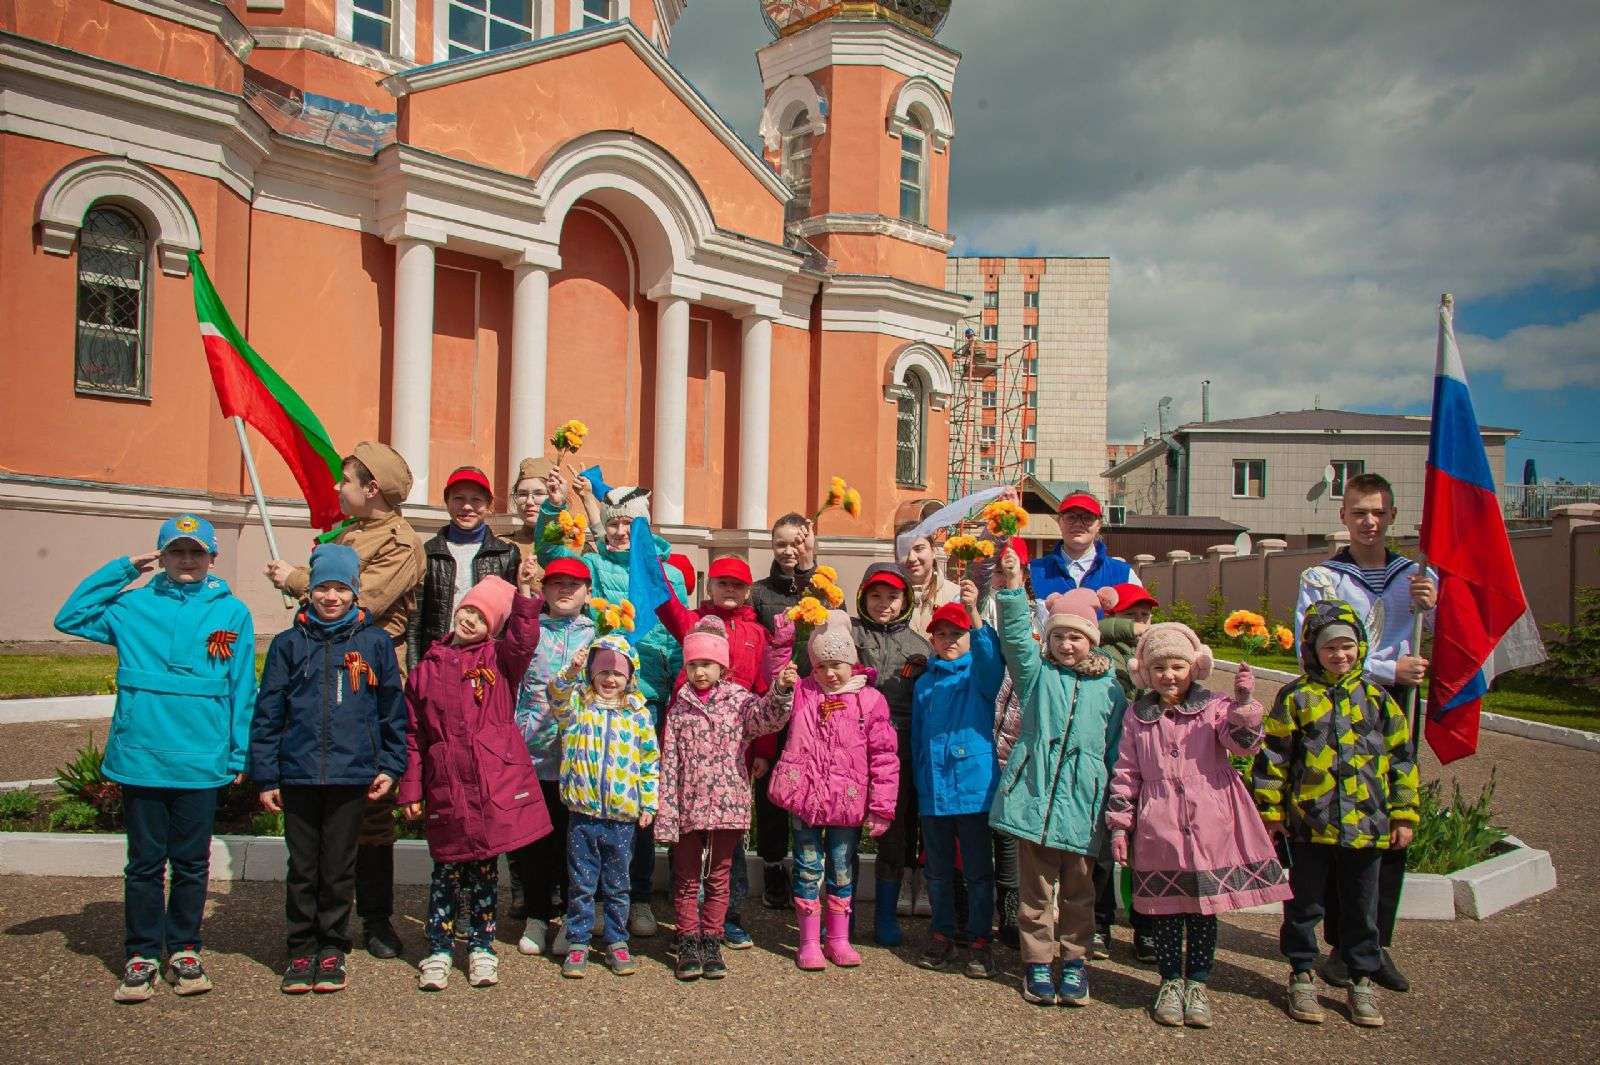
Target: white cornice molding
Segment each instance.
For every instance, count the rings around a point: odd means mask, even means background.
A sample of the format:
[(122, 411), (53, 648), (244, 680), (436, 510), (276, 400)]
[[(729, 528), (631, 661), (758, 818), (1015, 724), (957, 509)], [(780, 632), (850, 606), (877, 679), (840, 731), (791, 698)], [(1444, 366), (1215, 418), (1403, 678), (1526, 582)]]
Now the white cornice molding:
[(241, 63), (248, 57), (256, 42), (251, 32), (226, 5), (215, 0), (110, 0), (115, 4), (214, 34)]
[(829, 20), (782, 38), (756, 53), (764, 90), (769, 90), (791, 76), (808, 74), (830, 66), (880, 66), (910, 77), (926, 76), (946, 94), (953, 92), (956, 68), (962, 56), (930, 39), (889, 23)]
[(932, 80), (924, 76), (916, 76), (909, 79), (900, 85), (895, 94), (887, 119), (887, 131), (890, 136), (899, 137), (911, 124), (914, 114), (919, 115), (937, 152), (944, 152), (955, 133), (953, 115), (947, 97)]
[(47, 140), (217, 179), (242, 198), (250, 199), (255, 170), (271, 149), (270, 129), (239, 95), (173, 79), (0, 31), (0, 131)]
[(316, 29), (304, 27), (272, 26), (255, 28), (253, 32), (258, 48), (280, 50), (305, 50), (327, 55), (347, 63), (390, 76), (406, 69), (411, 65), (388, 53), (338, 37)]
[(544, 62), (614, 43), (625, 43), (781, 204), (793, 197), (787, 186), (735, 132), (698, 92), (643, 35), (633, 22), (625, 20), (593, 29), (579, 31), (471, 57), (409, 69), (385, 79), (380, 84), (397, 97)]
[(955, 244), (952, 236), (907, 220), (879, 213), (851, 213), (833, 212), (808, 218), (791, 225), (790, 230), (805, 238), (827, 234), (840, 234), (885, 236), (932, 249), (942, 254), (947, 253)]
[(495, 259), (526, 255), (533, 261), (559, 258), (558, 244), (542, 239), (538, 222), (541, 211), (533, 199), (533, 185), (527, 179), (456, 160), (402, 143), (386, 147), (375, 157), (371, 177), (375, 191), (377, 228), (388, 240), (393, 233), (439, 234), (436, 242)]
[(97, 156), (71, 163), (56, 174), (40, 197), (38, 217), (42, 248), (47, 254), (71, 255), (87, 211), (98, 202), (107, 201), (125, 205), (142, 219), (157, 250), (157, 259), (164, 274), (181, 277), (188, 274), (187, 252), (201, 250), (201, 232), (192, 208), (179, 190), (169, 180), (148, 166), (121, 157)]
[(881, 275), (835, 274), (828, 277), (823, 284), (821, 298), (821, 322), (823, 331), (880, 333), (936, 346), (950, 346), (955, 328), (970, 303), (966, 296)]
[(938, 349), (925, 342), (912, 342), (899, 349), (887, 367), (888, 372), (884, 390), (885, 400), (895, 400), (907, 392), (906, 374), (913, 368), (919, 369), (929, 384), (929, 403), (936, 409), (943, 409), (948, 405), (955, 391), (955, 382), (946, 358)]
[(807, 76), (797, 75), (785, 80), (769, 95), (763, 109), (758, 132), (766, 149), (775, 152), (781, 148), (783, 135), (790, 131), (792, 119), (796, 112), (803, 110), (812, 118), (805, 131), (814, 136), (821, 136), (827, 129), (827, 102), (811, 79)]

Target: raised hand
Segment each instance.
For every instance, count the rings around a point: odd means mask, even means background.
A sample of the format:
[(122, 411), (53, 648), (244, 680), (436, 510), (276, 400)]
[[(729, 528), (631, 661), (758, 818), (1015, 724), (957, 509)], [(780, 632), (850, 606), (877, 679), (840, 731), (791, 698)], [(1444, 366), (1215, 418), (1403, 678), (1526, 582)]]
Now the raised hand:
[(1233, 691), (1235, 703), (1244, 703), (1250, 700), (1255, 684), (1255, 679), (1252, 671), (1247, 663), (1241, 663), (1235, 676)]
[(798, 679), (798, 670), (795, 662), (791, 659), (780, 670), (775, 679), (775, 686), (781, 692), (790, 692), (795, 686)]
[(1020, 561), (1013, 551), (1002, 551), (997, 554), (991, 584), (997, 588), (1012, 589), (1024, 587), (1022, 568)]
[(135, 567), (140, 574), (147, 573), (154, 569), (160, 558), (160, 551), (154, 551), (129, 556), (129, 560)]

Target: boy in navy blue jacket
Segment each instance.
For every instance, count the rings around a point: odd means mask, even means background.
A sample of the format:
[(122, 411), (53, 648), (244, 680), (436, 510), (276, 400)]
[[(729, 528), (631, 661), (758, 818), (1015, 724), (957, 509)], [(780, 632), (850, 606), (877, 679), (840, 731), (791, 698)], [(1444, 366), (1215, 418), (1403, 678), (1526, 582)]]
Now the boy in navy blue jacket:
[(284, 993), (333, 992), (345, 987), (350, 920), (355, 891), (357, 839), (367, 801), (383, 798), (406, 770), (406, 711), (403, 687), (391, 639), (356, 602), (359, 592), (359, 558), (351, 547), (326, 543), (311, 554), (309, 603), (297, 614), (294, 626), (275, 637), (269, 649), (251, 732), (251, 772), (265, 810), (283, 813), (288, 862), (286, 881), (286, 926), (289, 961), (281, 986)]

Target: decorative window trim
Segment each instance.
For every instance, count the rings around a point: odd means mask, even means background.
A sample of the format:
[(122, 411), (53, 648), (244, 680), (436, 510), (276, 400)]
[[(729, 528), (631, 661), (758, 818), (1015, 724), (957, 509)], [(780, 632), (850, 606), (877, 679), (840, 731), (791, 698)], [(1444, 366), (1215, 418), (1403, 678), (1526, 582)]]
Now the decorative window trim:
[(920, 118), (920, 123), (937, 153), (944, 153), (955, 133), (952, 111), (945, 95), (931, 79), (919, 76), (908, 79), (897, 90), (887, 117), (887, 133), (897, 138), (910, 125), (914, 115)]
[(41, 196), (37, 220), (42, 250), (49, 254), (71, 256), (88, 209), (102, 201), (128, 208), (142, 223), (156, 249), (156, 260), (163, 274), (181, 278), (188, 275), (187, 253), (203, 248), (196, 215), (179, 190), (168, 179), (150, 167), (121, 157), (100, 156), (74, 162), (57, 173)]
[(928, 400), (930, 409), (943, 409), (948, 406), (955, 389), (955, 383), (947, 362), (939, 351), (926, 343), (915, 342), (900, 347), (888, 365), (889, 373), (884, 388), (885, 401), (895, 402), (907, 392), (907, 373), (913, 369), (919, 370), (928, 387)]
[[(416, 8), (418, 0), (394, 0), (392, 23), (395, 38), (393, 50), (383, 54), (392, 55), (408, 63), (415, 62)], [(355, 44), (353, 37), (354, 6), (352, 0), (336, 0), (335, 24), (337, 37), (348, 43)]]
[(795, 75), (782, 82), (770, 95), (764, 107), (758, 132), (767, 151), (777, 151), (781, 149), (783, 134), (794, 131), (790, 128), (796, 115), (802, 110), (811, 116), (810, 133), (817, 138), (827, 131), (828, 102), (808, 76)]
[[(449, 9), (451, 0), (432, 0), (433, 14), (433, 46), (431, 62), (435, 63), (449, 61)], [(532, 40), (537, 41), (555, 35), (555, 9), (557, 0), (532, 0), (533, 15)]]

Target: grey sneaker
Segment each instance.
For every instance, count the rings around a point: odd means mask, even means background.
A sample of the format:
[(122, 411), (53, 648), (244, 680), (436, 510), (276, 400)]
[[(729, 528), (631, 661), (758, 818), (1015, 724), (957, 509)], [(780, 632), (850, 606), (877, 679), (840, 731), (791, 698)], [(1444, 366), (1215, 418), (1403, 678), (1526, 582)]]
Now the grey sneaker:
[(1318, 999), (1316, 980), (1310, 971), (1293, 973), (1288, 984), (1288, 1013), (1291, 1018), (1304, 1023), (1321, 1024), (1325, 1019), (1325, 1013)]
[(649, 902), (635, 902), (630, 905), (628, 924), (629, 935), (644, 937), (652, 937), (656, 935), (658, 930), (657, 921)]
[(199, 954), (191, 949), (172, 954), (168, 962), (166, 978), (179, 996), (188, 996), (202, 994), (211, 990), (213, 986), (203, 967)]
[(1213, 1025), (1212, 1013), (1209, 1004), (1206, 986), (1203, 982), (1188, 981), (1184, 989), (1182, 1022), (1189, 1027), (1208, 1029)]
[(469, 986), (477, 988), (495, 986), (498, 982), (498, 956), (491, 950), (476, 949), (471, 951), (468, 960), (468, 974)]
[(560, 957), (565, 955), (570, 951), (564, 921), (558, 927), (552, 944), (550, 948), (551, 957)]
[(423, 958), (419, 964), (418, 989), (424, 991), (442, 991), (447, 987), (452, 960), (450, 953), (431, 953)]
[(518, 942), (518, 949), (521, 954), (532, 956), (540, 956), (544, 953), (548, 939), (548, 924), (543, 920), (532, 918), (527, 920), (522, 934)]
[(628, 976), (637, 972), (639, 965), (636, 959), (632, 956), (627, 943), (619, 943), (607, 944), (604, 953), (604, 961), (614, 974), (620, 976)]
[(1184, 985), (1181, 979), (1164, 979), (1158, 989), (1153, 1009), (1153, 1015), (1157, 1023), (1167, 1026), (1180, 1027), (1184, 1025)]
[(1373, 1028), (1382, 1027), (1385, 1022), (1376, 1000), (1376, 986), (1370, 977), (1363, 976), (1355, 979), (1347, 992), (1350, 1017), (1353, 1023), (1359, 1026)]
[(136, 955), (126, 963), (122, 980), (114, 993), (114, 1001), (121, 1003), (133, 1003), (142, 1002), (153, 996), (155, 989), (155, 981), (160, 968), (156, 960)]

